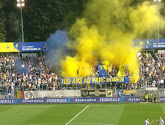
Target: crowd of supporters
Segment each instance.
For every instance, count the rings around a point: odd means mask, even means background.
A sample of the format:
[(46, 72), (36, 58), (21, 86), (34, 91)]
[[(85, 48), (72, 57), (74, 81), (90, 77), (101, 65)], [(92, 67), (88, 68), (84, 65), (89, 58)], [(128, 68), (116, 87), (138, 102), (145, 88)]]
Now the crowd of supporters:
[(140, 67), (139, 65), (140, 76), (139, 85), (142, 86), (147, 86), (145, 87), (149, 86), (164, 87), (165, 75), (165, 54), (155, 53), (156, 54), (152, 56), (151, 53), (145, 52), (147, 53), (141, 53), (139, 56)]
[(15, 56), (11, 56), (5, 57), (1, 56), (0, 59), (0, 89), (5, 92), (8, 91), (12, 92), (14, 89), (18, 88), (24, 90), (47, 90), (54, 90), (59, 89), (59, 80), (58, 75), (50, 71), (45, 62), (45, 58), (43, 57), (24, 57), (26, 58)]
[[(152, 87), (150, 86), (157, 87), (164, 87), (165, 82), (165, 54), (159, 53), (155, 53), (154, 55), (148, 52), (140, 52), (142, 53), (138, 53), (139, 67), (139, 74), (140, 78), (138, 82), (133, 82), (133, 84), (127, 83), (122, 86), (126, 89), (133, 89), (139, 87), (137, 88)], [(119, 71), (118, 67), (113, 66), (109, 66), (111, 67), (107, 69), (106, 77), (113, 77), (118, 76)], [(129, 73), (127, 66), (125, 66), (124, 68), (123, 66), (124, 76), (125, 77), (129, 78), (132, 76)], [(97, 71), (94, 75), (95, 77), (99, 76), (99, 72)]]
[[(4, 57), (6, 56), (1, 56), (0, 59), (0, 91), (10, 91), (10, 92), (17, 88), (21, 89), (22, 90), (55, 90), (62, 89), (59, 83), (59, 77), (55, 72), (50, 70), (52, 69), (46, 64), (45, 56), (39, 57), (28, 57), (10, 56)], [(165, 54), (161, 54), (157, 53), (154, 55), (148, 52), (143, 52), (138, 54), (139, 62), (139, 72), (140, 78), (137, 85), (136, 87), (145, 87), (149, 86), (164, 87), (165, 75)], [(107, 70), (107, 77), (112, 77), (117, 76), (118, 72), (118, 70), (116, 67), (112, 66), (110, 70)], [(130, 77), (129, 72), (130, 71), (125, 70), (125, 77)], [(94, 74), (93, 76), (99, 76), (99, 74), (98, 69)], [(134, 87), (133, 84), (127, 84), (127, 86)]]

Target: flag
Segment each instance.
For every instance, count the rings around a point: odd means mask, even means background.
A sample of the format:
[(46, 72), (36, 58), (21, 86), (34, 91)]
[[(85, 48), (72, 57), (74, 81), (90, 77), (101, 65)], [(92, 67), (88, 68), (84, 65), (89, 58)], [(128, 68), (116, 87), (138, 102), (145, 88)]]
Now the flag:
[(102, 66), (104, 65), (98, 65), (99, 75), (99, 77), (106, 77), (106, 72), (104, 67)]

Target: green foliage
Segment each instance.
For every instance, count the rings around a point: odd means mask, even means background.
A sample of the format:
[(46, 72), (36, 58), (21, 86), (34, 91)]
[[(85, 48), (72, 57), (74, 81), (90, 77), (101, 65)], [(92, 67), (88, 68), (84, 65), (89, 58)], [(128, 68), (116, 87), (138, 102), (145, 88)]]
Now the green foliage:
[[(74, 23), (77, 18), (81, 18), (83, 14), (84, 10), (85, 4), (88, 0), (25, 0), (25, 6), (23, 9), (24, 29), (25, 41), (44, 41), (48, 38), (50, 34), (54, 33), (57, 29), (66, 30), (70, 29), (70, 28)], [(1, 0), (0, 5), (0, 40), (3, 41), (7, 40), (8, 41), (21, 41), (21, 33), (20, 18), (21, 20), (20, 13), (20, 8), (16, 8), (17, 1), (15, 0), (5, 0)], [(139, 3), (144, 2), (144, 0), (132, 0), (132, 6)], [(164, 5), (164, 0), (160, 3), (162, 4), (161, 15), (165, 16)], [(163, 38), (165, 37), (165, 33), (162, 29), (162, 31), (160, 31), (160, 37)], [(155, 4), (156, 3), (149, 1), (151, 0), (145, 0), (151, 2), (151, 4)], [(151, 37), (153, 38), (157, 38), (157, 35), (153, 36)]]
[(6, 36), (5, 23), (6, 19), (4, 15), (3, 4), (2, 0), (1, 2), (0, 0), (0, 42), (2, 42), (6, 40)]
[(76, 18), (78, 18), (83, 10), (82, 3), (83, 0), (51, 0), (47, 1), (43, 0), (30, 0), (25, 4), (27, 4), (25, 9), (24, 10), (24, 21), (25, 33), (25, 37), (26, 41), (43, 41), (47, 39), (51, 33), (54, 33), (57, 29), (66, 30), (74, 23)]
[(6, 40), (9, 41), (17, 41), (21, 40), (21, 32), (20, 17), (20, 12), (19, 8), (16, 7), (16, 0), (5, 0), (4, 3), (4, 7), (3, 7), (4, 9), (6, 21), (5, 23), (6, 31)]
[[(86, 0), (25, 0), (25, 8), (24, 6), (23, 11), (24, 29), (25, 41), (44, 41), (48, 38), (50, 34), (54, 33), (57, 29), (65, 30), (69, 29), (71, 25), (75, 22), (76, 18), (81, 17), (84, 8), (83, 7), (85, 1), (86, 3)], [(20, 18), (21, 20), (20, 13), (20, 8), (16, 8), (16, 0), (15, 1), (11, 0), (5, 0), (5, 4), (4, 8), (5, 14), (6, 21), (5, 23), (6, 25), (6, 31), (7, 35), (6, 37), (8, 41), (20, 41), (21, 39), (21, 33)], [(0, 27), (1, 27), (1, 24), (0, 23)], [(1, 11), (0, 14), (2, 14)], [(3, 24), (2, 20), (1, 22)]]

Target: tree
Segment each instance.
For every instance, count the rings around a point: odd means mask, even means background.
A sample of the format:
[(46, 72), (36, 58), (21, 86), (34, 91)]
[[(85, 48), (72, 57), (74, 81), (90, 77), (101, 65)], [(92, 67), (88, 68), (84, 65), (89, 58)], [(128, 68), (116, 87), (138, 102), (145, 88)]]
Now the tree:
[[(81, 17), (84, 7), (84, 3), (88, 0), (25, 0), (25, 7), (23, 7), (23, 13), (24, 27), (24, 31), (25, 41), (44, 41), (51, 35), (49, 34), (55, 33), (55, 31), (59, 29), (63, 30), (67, 30), (70, 28), (77, 18)], [(2, 24), (6, 23), (5, 24), (6, 32), (6, 37), (7, 41), (21, 41), (21, 37), (20, 12), (20, 8), (16, 8), (16, 0), (5, 0), (4, 3), (5, 6), (3, 8), (5, 13), (0, 12), (0, 14), (2, 14), (1, 18), (4, 19), (6, 18), (6, 20), (0, 22)], [(2, 31), (5, 28), (1, 28)], [(5, 18), (2, 17), (5, 15)]]
[(3, 4), (2, 0), (1, 2), (0, 0), (0, 42), (4, 42), (6, 40), (6, 36), (5, 23), (6, 19), (4, 15)]
[(4, 3), (4, 11), (6, 20), (5, 24), (6, 34), (6, 40), (9, 41), (21, 41), (21, 32), (20, 17), (20, 9), (16, 7), (16, 0), (5, 0)]
[(55, 31), (59, 29), (64, 30), (66, 30), (75, 22), (76, 18), (80, 17), (81, 13), (83, 10), (82, 0), (46, 0), (28, 0), (26, 4), (26, 6), (24, 10), (24, 19), (25, 33), (25, 37), (26, 41), (32, 41), (30, 40), (37, 41), (42, 41), (46, 40), (49, 36), (50, 34), (55, 33)]

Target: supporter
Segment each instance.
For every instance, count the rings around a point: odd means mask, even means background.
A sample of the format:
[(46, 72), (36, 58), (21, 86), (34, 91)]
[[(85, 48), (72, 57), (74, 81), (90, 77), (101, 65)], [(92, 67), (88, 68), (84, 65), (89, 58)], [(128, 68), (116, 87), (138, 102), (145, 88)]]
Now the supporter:
[(145, 102), (148, 102), (148, 94), (146, 92), (144, 96)]
[[(141, 53), (139, 57), (140, 65), (139, 69), (141, 78), (140, 78), (139, 82), (144, 83), (145, 86), (150, 86), (154, 84), (155, 86), (160, 87), (164, 87), (164, 81), (165, 77), (164, 72), (164, 67), (165, 63), (164, 59), (165, 55), (157, 53), (155, 53), (155, 57), (152, 56), (151, 53), (145, 52), (147, 53)], [(143, 81), (145, 82), (140, 82)]]
[[(17, 56), (11, 56), (5, 57), (1, 56), (0, 59), (0, 82), (1, 88), (5, 88), (4, 91), (13, 91), (15, 87), (16, 88), (22, 88), (22, 90), (34, 90), (38, 89), (39, 90), (44, 87), (45, 91), (49, 86), (49, 89), (52, 89), (52, 85), (54, 86), (54, 90), (55, 90), (55, 86), (57, 86), (60, 84), (57, 84), (58, 80), (57, 74), (55, 77), (55, 74), (51, 74), (51, 73), (48, 68), (45, 64), (44, 59), (42, 56), (41, 58), (35, 57), (29, 57), (21, 58)], [(54, 85), (52, 84), (54, 81)]]
[[(62, 86), (60, 86), (59, 82), (60, 78), (59, 77), (55, 72), (56, 71), (52, 71), (52, 66), (48, 66), (46, 65), (47, 63), (44, 56), (40, 57), (25, 57), (20, 58), (19, 56), (10, 56), (6, 57), (1, 55), (0, 60), (0, 87), (1, 87), (3, 91), (14, 91), (14, 88), (20, 88), (23, 90), (57, 90), (61, 88), (59, 87), (66, 88)], [(164, 87), (165, 75), (165, 54), (161, 54), (157, 53), (154, 55), (148, 52), (142, 52), (138, 54), (139, 64), (139, 74), (140, 78), (138, 82), (138, 88), (146, 87), (149, 86)], [(107, 68), (106, 78), (107, 77), (113, 77), (117, 76), (118, 72), (118, 68), (112, 65)], [(131, 89), (135, 89), (137, 85), (137, 83), (133, 82), (135, 83), (131, 85), (127, 83), (127, 84), (124, 85), (124, 88)], [(124, 68), (125, 77), (130, 78), (131, 76), (129, 73), (127, 66), (126, 66), (122, 68)], [(97, 68), (93, 74), (93, 77), (97, 77), (99, 76), (99, 72)]]

